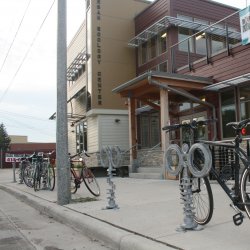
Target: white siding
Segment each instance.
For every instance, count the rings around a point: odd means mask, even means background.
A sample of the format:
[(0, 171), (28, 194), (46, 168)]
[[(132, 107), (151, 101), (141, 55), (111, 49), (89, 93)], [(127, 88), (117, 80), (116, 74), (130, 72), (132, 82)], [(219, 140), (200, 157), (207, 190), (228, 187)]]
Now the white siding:
[(88, 152), (91, 153), (97, 152), (99, 150), (98, 147), (98, 132), (99, 134), (98, 127), (98, 120), (97, 116), (92, 116), (94, 117), (88, 117), (87, 122), (87, 127), (88, 125), (87, 132), (87, 137), (88, 143), (87, 141), (88, 147)]
[[(110, 145), (110, 146), (114, 145), (118, 145), (121, 149), (125, 150), (129, 149), (129, 138), (128, 133), (129, 135), (128, 120), (128, 116), (126, 115), (100, 115), (99, 118), (100, 143), (100, 147)], [(119, 122), (115, 122), (116, 119), (120, 120)]]

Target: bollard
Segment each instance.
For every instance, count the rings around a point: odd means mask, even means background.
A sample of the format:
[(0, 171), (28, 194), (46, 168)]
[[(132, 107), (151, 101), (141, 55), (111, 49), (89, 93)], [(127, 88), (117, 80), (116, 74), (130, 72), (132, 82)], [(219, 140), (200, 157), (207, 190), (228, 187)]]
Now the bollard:
[(13, 182), (16, 183), (16, 173), (15, 175), (16, 167), (16, 163), (15, 159), (13, 163), (12, 161), (13, 175)]

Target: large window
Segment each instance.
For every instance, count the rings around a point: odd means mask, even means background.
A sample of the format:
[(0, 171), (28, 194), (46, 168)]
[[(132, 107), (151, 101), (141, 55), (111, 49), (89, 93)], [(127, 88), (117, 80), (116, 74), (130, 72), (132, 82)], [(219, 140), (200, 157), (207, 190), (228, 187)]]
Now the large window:
[(82, 122), (76, 125), (76, 149), (77, 153), (79, 153), (83, 151), (83, 150), (87, 151), (87, 122)]
[(242, 120), (246, 119), (250, 117), (250, 87), (248, 86), (243, 86), (245, 87), (241, 87), (239, 93), (240, 91), (240, 116), (241, 120)]
[(159, 38), (159, 54), (161, 54), (167, 51), (167, 31), (165, 30), (166, 31), (162, 31), (160, 34), (158, 40)]
[(150, 59), (155, 58), (157, 54), (157, 36), (155, 36), (151, 38), (149, 43), (147, 44), (149, 45)]
[(155, 114), (149, 114), (141, 115), (140, 120), (140, 136), (141, 140), (140, 143), (142, 148), (148, 148), (152, 147), (156, 145), (160, 142), (160, 125), (159, 114), (157, 113), (153, 113)]
[(223, 138), (234, 137), (234, 132), (232, 128), (226, 126), (227, 123), (231, 122), (236, 120), (236, 110), (234, 90), (230, 90), (223, 93), (221, 93), (221, 106), (222, 124), (223, 134)]
[[(179, 26), (178, 33), (178, 40), (179, 44), (178, 46), (180, 51), (188, 52), (194, 52), (194, 38), (189, 36), (193, 35), (193, 34), (192, 30), (186, 28), (180, 27)], [(190, 39), (187, 39), (188, 38)], [(185, 40), (186, 39), (188, 40)], [(184, 40), (186, 41), (183, 41)]]

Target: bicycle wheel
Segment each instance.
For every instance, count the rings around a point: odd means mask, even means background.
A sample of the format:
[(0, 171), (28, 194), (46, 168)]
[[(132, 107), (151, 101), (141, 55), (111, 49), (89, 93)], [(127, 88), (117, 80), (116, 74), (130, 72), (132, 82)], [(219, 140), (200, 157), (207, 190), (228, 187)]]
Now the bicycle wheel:
[(33, 186), (35, 191), (36, 191), (40, 190), (41, 184), (41, 179), (40, 170), (40, 166), (38, 163), (35, 167), (34, 178)]
[(82, 169), (82, 175), (81, 175), (86, 186), (89, 191), (95, 196), (99, 196), (100, 194), (100, 188), (98, 183), (94, 175), (90, 169), (86, 167)]
[(47, 167), (47, 186), (51, 192), (52, 190), (53, 192), (55, 185), (55, 170), (53, 166), (49, 164)]
[(76, 183), (76, 179), (75, 175), (71, 169), (71, 177), (70, 184), (71, 182), (70, 187), (71, 194), (75, 194), (77, 192), (78, 184)]
[(27, 186), (32, 188), (34, 183), (34, 167), (33, 165), (29, 163), (25, 163), (25, 165), (23, 167), (22, 172), (23, 172), (22, 174), (24, 182)]
[(246, 168), (245, 168), (241, 177), (241, 182), (240, 186), (241, 198), (244, 204), (245, 204), (244, 207), (247, 214), (250, 219), (250, 168), (248, 167)]
[[(195, 222), (200, 225), (204, 225), (208, 223), (211, 219), (213, 214), (214, 203), (213, 200), (213, 196), (211, 188), (209, 181), (207, 177), (199, 178), (193, 177), (192, 182), (192, 198), (194, 209), (195, 214), (194, 217)], [(180, 178), (182, 178), (183, 171), (182, 170)]]

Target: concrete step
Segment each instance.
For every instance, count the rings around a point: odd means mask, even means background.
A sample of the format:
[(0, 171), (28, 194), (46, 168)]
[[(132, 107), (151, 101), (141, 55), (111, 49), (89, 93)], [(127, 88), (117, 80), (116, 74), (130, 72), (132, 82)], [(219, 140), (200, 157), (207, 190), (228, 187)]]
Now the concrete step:
[(139, 167), (138, 169), (137, 167), (137, 172), (140, 173), (161, 173), (162, 171), (162, 169), (158, 167)]
[(146, 179), (163, 179), (163, 177), (162, 173), (129, 173), (129, 177), (131, 178)]

